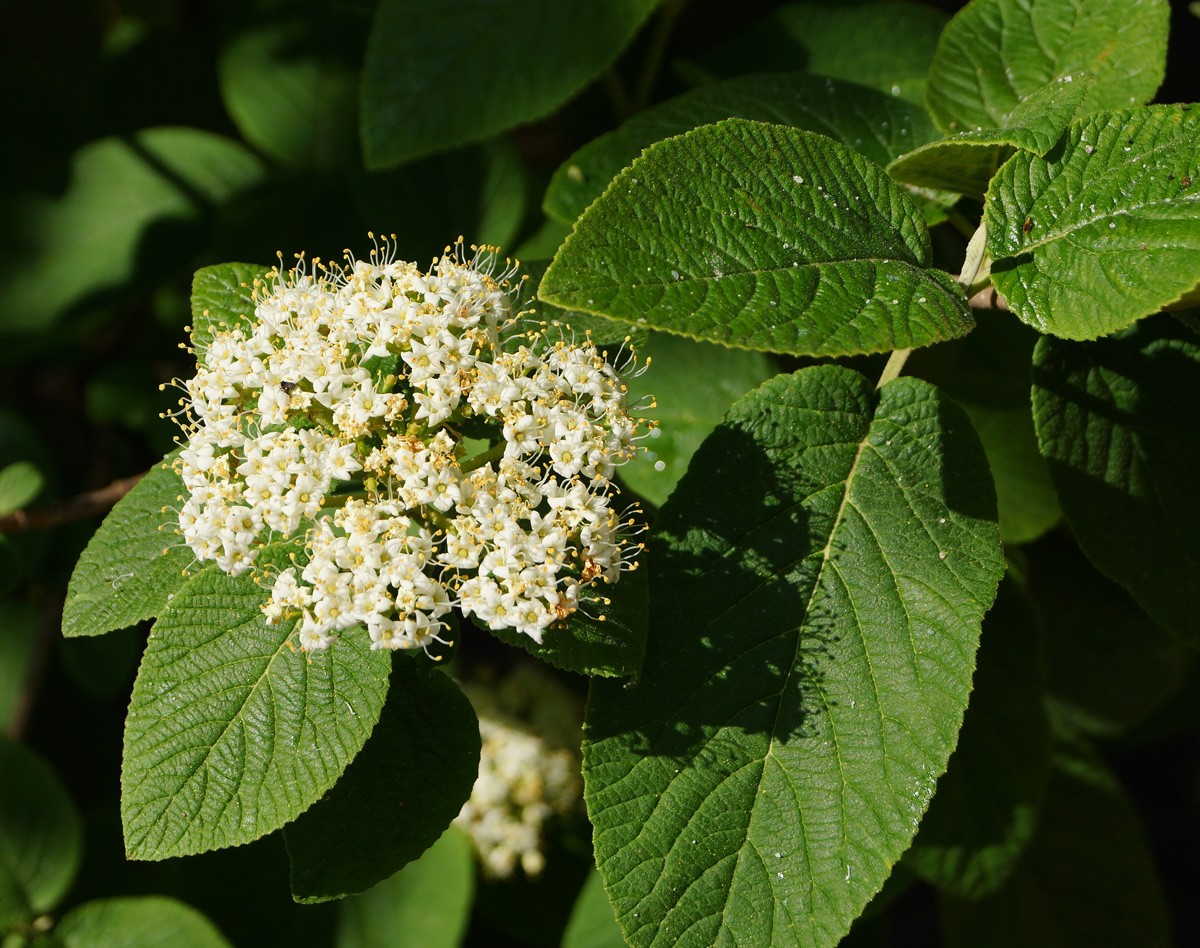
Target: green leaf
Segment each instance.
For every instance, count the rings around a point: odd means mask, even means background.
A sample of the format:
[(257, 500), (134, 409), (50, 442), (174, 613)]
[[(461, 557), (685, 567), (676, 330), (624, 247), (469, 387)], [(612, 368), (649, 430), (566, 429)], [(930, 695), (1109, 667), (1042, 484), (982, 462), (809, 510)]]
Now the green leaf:
[[(367, 46), (361, 88), (361, 135), (367, 167), (387, 167), (421, 155), (485, 138), (552, 113), (613, 61), (656, 5), (658, 0), (614, 0), (601, 4), (560, 3), (555, 0), (511, 0), (502, 4), (480, 4), (474, 0), (448, 0), (434, 5), (415, 0), (381, 0)], [(530, 52), (514, 69), (511, 43), (518, 42)], [(453, 105), (449, 107), (445, 90), (453, 90)]]
[(269, 594), (246, 576), (236, 578), (208, 569), (191, 578), (156, 622), (134, 687), (125, 731), (122, 773), (122, 811), (127, 855), (135, 859), (159, 859), (248, 843), (294, 819), (331, 788), (370, 735), (385, 700), (390, 661), (388, 653), (370, 651), (367, 636), (357, 627), (341, 634), (331, 648), (305, 656), (288, 642), (291, 624), (268, 625), (260, 609)]
[(4, 467), (0, 472), (0, 517), (22, 509), (30, 503), (42, 489), (44, 480), (38, 468), (28, 461), (18, 461)]
[(538, 296), (553, 303), (724, 344), (798, 354), (837, 355), (918, 346), (967, 334), (974, 324), (962, 290), (945, 272), (931, 269), (929, 234), (912, 200), (875, 163), (819, 134), (732, 118), (650, 146), (584, 214), (544, 277)]
[(265, 280), (271, 272), (270, 268), (255, 264), (239, 263), (226, 263), (201, 268), (194, 273), (190, 303), (192, 320), (191, 333), (192, 345), (199, 363), (212, 341), (213, 333), (220, 329), (242, 327), (249, 329), (254, 323), (255, 300), (251, 297), (258, 282)]
[(216, 62), (222, 98), (228, 113), (245, 139), (267, 155), (293, 166), (315, 169), (346, 166), (358, 162), (357, 125), (358, 72), (366, 30), (366, 20), (345, 15), (346, 5), (337, 6), (342, 15), (333, 15), (328, 6), (294, 3), (238, 5), (232, 9), (237, 21), (232, 35), (223, 45)]
[(943, 32), (929, 74), (926, 102), (936, 122), (948, 132), (1005, 127), (1022, 102), (1058, 77), (1077, 72), (1095, 73), (1095, 80), (1080, 114), (1146, 103), (1152, 99), (1164, 76), (1169, 12), (1164, 0), (974, 0), (957, 13)]
[(297, 902), (318, 902), (364, 891), (412, 862), (441, 836), (469, 798), (479, 770), (480, 733), (473, 707), (455, 683), (445, 674), (422, 659), (401, 654), (394, 660), (387, 702), (369, 740), (334, 787), (284, 831), (291, 863), (291, 890)]
[(574, 905), (562, 942), (562, 948), (626, 948), (626, 943), (604, 890), (603, 879), (598, 871), (592, 869)]
[(1037, 834), (1006, 886), (983, 900), (970, 902), (943, 898), (942, 915), (948, 948), (1126, 948), (1165, 948), (1172, 944), (1166, 907), (1136, 812), (1116, 781), (1090, 749), (1078, 746), (1061, 751), (1048, 783)]
[[(590, 334), (591, 339), (601, 350), (607, 346), (618, 347), (623, 341), (630, 340), (639, 351), (644, 345), (649, 333), (639, 327), (631, 327), (628, 323), (585, 312), (566, 309), (535, 299), (525, 304), (514, 328), (521, 332), (535, 330), (543, 332), (552, 338), (561, 337), (567, 341)], [(552, 261), (548, 259), (522, 260), (522, 276), (528, 278), (528, 286), (537, 286)], [(526, 340), (511, 336), (509, 345), (514, 348)]]
[(103, 138), (83, 146), (72, 159), (69, 185), (62, 197), (24, 197), (15, 209), (26, 223), (27, 242), (3, 255), (0, 267), (0, 310), (5, 331), (45, 330), (66, 312), (103, 294), (121, 290), (134, 283), (149, 261), (160, 274), (163, 268), (183, 265), (199, 249), (197, 237), (218, 207), (261, 181), (264, 167), (243, 145), (210, 132), (184, 127), (147, 129), (128, 136)]
[(1171, 105), (1097, 114), (1073, 123), (1058, 146), (1044, 159), (1025, 152), (1014, 156), (991, 181), (985, 213), (992, 280), (1017, 316), (1041, 332), (1072, 339), (1088, 339), (1109, 333), (1182, 298), (1200, 284), (1200, 107)]
[[(650, 367), (643, 375), (629, 381), (629, 401), (635, 404), (652, 394), (656, 407), (639, 413), (660, 423), (659, 436), (643, 443), (657, 455), (654, 460), (641, 453), (619, 470), (622, 481), (653, 504), (661, 506), (685, 472), (693, 454), (737, 399), (777, 373), (768, 358), (760, 353), (723, 347), (656, 332), (637, 355), (650, 359)], [(656, 459), (665, 465), (664, 471), (655, 470)]]
[(649, 145), (702, 126), (735, 117), (790, 126), (824, 134), (881, 165), (941, 136), (922, 107), (857, 83), (795, 72), (765, 75), (758, 74), (703, 86), (641, 112), (619, 128), (595, 139), (574, 153), (554, 174), (542, 203), (547, 214), (572, 223), (605, 189), (611, 180)]
[(645, 564), (639, 561), (638, 568), (624, 573), (616, 584), (600, 583), (589, 590), (591, 600), (587, 602), (581, 592), (581, 607), (564, 622), (550, 627), (545, 631), (542, 645), (529, 636), (509, 628), (489, 629), (490, 633), (506, 644), (524, 649), (532, 655), (563, 670), (590, 676), (613, 677), (637, 675), (641, 667), (648, 630), (648, 592)]
[(892, 0), (869, 0), (865, 2), (805, 2), (785, 4), (703, 61), (705, 66), (722, 74), (802, 68), (820, 75), (857, 82), (920, 105), (924, 101), (926, 78), (941, 33), (948, 19), (945, 13), (921, 3)]
[(34, 644), (41, 619), (37, 610), (31, 603), (14, 598), (0, 598), (0, 731), (8, 724), (26, 680), (28, 663), (32, 656)]
[(969, 693), (980, 624), (1003, 571), (987, 459), (963, 412), (926, 382), (900, 377), (877, 393), (865, 378), (841, 367), (821, 366), (774, 378), (737, 402), (700, 450), (656, 522), (650, 555), (653, 628), (641, 679), (634, 688), (593, 681), (585, 728), (584, 776), (597, 857), (618, 919), (631, 945), (832, 946), (881, 886), (910, 841), (955, 742)]
[(518, 148), (510, 136), (503, 136), (486, 143), (483, 147), (486, 168), (479, 199), (480, 213), (474, 239), (476, 243), (493, 245), (511, 251), (522, 224), (526, 209), (527, 191), (525, 168)]
[(1194, 486), (1200, 436), (1200, 338), (1166, 315), (1147, 320), (1116, 336), (1089, 343), (1068, 343), (1044, 337), (1035, 351), (1033, 401), (1038, 438), (1065, 513), (1082, 549), (1101, 571), (1125, 587), (1156, 621), (1194, 646), (1200, 646), (1194, 606), (1200, 594), (1200, 506)]
[(96, 635), (122, 628), (160, 614), (173, 595), (186, 581), (185, 570), (196, 561), (191, 551), (173, 532), (178, 523), (172, 512), (185, 488), (170, 464), (175, 455), (169, 455), (164, 461), (154, 465), (109, 513), (80, 558), (71, 577), (64, 606), (62, 626), (64, 636)]
[(904, 864), (944, 892), (964, 898), (977, 898), (996, 889), (1008, 878), (1035, 830), (1050, 757), (1050, 735), (1043, 703), (1043, 666), (1040, 637), (1034, 615), (1012, 581), (1002, 582), (995, 606), (985, 617), (973, 690), (957, 745), (911, 848), (904, 856)]
[(211, 921), (191, 906), (171, 898), (159, 896), (143, 896), (92, 900), (71, 910), (54, 929), (55, 942), (65, 948), (231, 948), (230, 944)]
[(421, 857), (387, 880), (360, 895), (350, 897), (341, 903), (336, 948), (458, 948), (466, 934), (475, 883), (474, 851), (468, 837), (452, 825)]
[(1005, 117), (1003, 127), (969, 130), (924, 146), (889, 163), (886, 169), (894, 179), (916, 186), (941, 189), (982, 198), (998, 167), (1019, 148), (1044, 157), (1057, 142), (1083, 102), (1092, 81), (1091, 73), (1075, 73), (1058, 77), (1025, 98)]
[(1054, 699), (1056, 712), (1083, 732), (1100, 737), (1119, 736), (1144, 721), (1178, 691), (1187, 672), (1188, 648), (1150, 619), (1122, 589), (1099, 574), (1066, 538), (1047, 538), (1053, 543), (1044, 542), (1029, 550), (1032, 592), (1044, 627), (1048, 669), (1047, 691)]
[(39, 755), (0, 734), (0, 932), (51, 910), (67, 893), (78, 869), (82, 853), (82, 824), (74, 805), (55, 773)]
[(1062, 518), (1057, 496), (1039, 449), (1030, 409), (1030, 365), (1038, 334), (1005, 312), (976, 309), (977, 329), (965, 338), (915, 352), (906, 364), (906, 372), (928, 380), (953, 397), (967, 412), (984, 445), (996, 486), (1001, 540), (1006, 544), (1025, 544), (1037, 539)]

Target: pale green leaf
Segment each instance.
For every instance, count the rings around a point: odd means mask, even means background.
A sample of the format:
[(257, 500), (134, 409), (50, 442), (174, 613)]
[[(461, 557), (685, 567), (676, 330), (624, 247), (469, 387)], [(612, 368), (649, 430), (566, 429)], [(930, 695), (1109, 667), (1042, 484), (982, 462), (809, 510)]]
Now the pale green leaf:
[(603, 879), (598, 871), (593, 870), (589, 875), (574, 905), (562, 942), (562, 948), (626, 948), (626, 943), (604, 890)]
[(173, 454), (157, 464), (114, 506), (77, 562), (69, 584), (63, 611), (63, 632), (65, 636), (95, 635), (125, 627), (160, 614), (174, 593), (187, 581), (183, 571), (196, 561), (192, 552), (174, 532), (178, 525), (175, 511), (185, 490), (182, 481), (170, 466)]
[(1050, 735), (1043, 703), (1043, 667), (1041, 639), (1035, 616), (1012, 581), (1002, 582), (996, 604), (985, 618), (972, 693), (957, 745), (912, 846), (904, 856), (904, 864), (945, 893), (975, 899), (996, 889), (1008, 878), (1035, 830), (1049, 762)]
[(317, 902), (361, 892), (391, 876), (437, 841), (468, 800), (479, 772), (480, 734), (477, 718), (467, 697), (447, 675), (420, 656), (398, 655), (394, 661), (387, 701), (371, 737), (334, 788), (284, 830), (291, 866), (292, 897), (301, 902)]
[(1167, 0), (973, 0), (952, 19), (941, 36), (929, 75), (926, 102), (935, 120), (948, 132), (1003, 128), (1024, 100), (1058, 77), (1079, 72), (1095, 73), (1095, 80), (1080, 114), (1146, 103), (1152, 99), (1164, 75), (1169, 11)]
[(1038, 438), (1065, 513), (1084, 552), (1100, 570), (1126, 588), (1156, 621), (1194, 646), (1200, 646), (1200, 627), (1196, 620), (1196, 604), (1200, 594), (1200, 503), (1197, 499), (1195, 477), (1200, 450), (1200, 339), (1168, 315), (1157, 316), (1110, 338), (1086, 343), (1070, 343), (1043, 337), (1034, 354), (1033, 401)]
[(724, 75), (754, 71), (804, 69), (820, 75), (857, 82), (918, 104), (923, 103), (927, 75), (937, 47), (938, 39), (948, 19), (946, 14), (925, 4), (903, 0), (844, 0), (838, 3), (818, 2), (786, 3), (704, 60), (704, 67)]
[(855, 83), (799, 72), (762, 75), (758, 74), (706, 85), (638, 113), (621, 127), (595, 139), (574, 153), (554, 174), (542, 203), (547, 214), (572, 223), (605, 189), (611, 180), (649, 145), (702, 126), (735, 117), (790, 126), (824, 134), (882, 165), (941, 136), (921, 106)]
[(1058, 147), (1044, 159), (1025, 152), (1014, 156), (991, 181), (985, 213), (992, 280), (1015, 314), (1039, 331), (1070, 339), (1087, 339), (1107, 334), (1182, 298), (1200, 283), (1200, 106), (1170, 105), (1096, 114), (1072, 124)]
[(61, 197), (23, 198), (18, 209), (26, 223), (27, 243), (11, 248), (0, 261), (0, 308), (4, 329), (22, 331), (41, 330), (53, 324), (62, 314), (96, 296), (125, 288), (137, 278), (140, 254), (150, 253), (160, 262), (173, 253), (183, 265), (196, 250), (195, 241), (182, 235), (204, 224), (217, 207), (260, 182), (264, 170), (259, 160), (240, 143), (200, 129), (167, 127), (143, 130), (128, 136), (103, 138), (85, 145), (72, 158), (69, 184)]
[(68, 912), (54, 930), (55, 942), (65, 948), (231, 948), (230, 944), (211, 921), (194, 908), (177, 900), (160, 896), (99, 899), (85, 903)]
[[(435, 5), (416, 0), (381, 0), (367, 46), (361, 86), (361, 138), (368, 167), (387, 167), (418, 156), (483, 139), (544, 116), (560, 106), (611, 63), (657, 4), (657, 0), (611, 0), (605, 3), (563, 3), (556, 0), (510, 0), (501, 4), (481, 4), (473, 0), (445, 0)], [(514, 65), (512, 53), (514, 41), (531, 52)], [(452, 90), (453, 107), (448, 106), (447, 91)]]
[(0, 734), (0, 933), (19, 923), (26, 923), (54, 908), (67, 893), (78, 869), (82, 854), (83, 832), (80, 817), (65, 789), (50, 766), (36, 753)]
[(1173, 944), (1165, 902), (1157, 882), (1154, 864), (1134, 808), (1093, 750), (1080, 746), (1060, 750), (1048, 783), (1037, 833), (1006, 886), (980, 901), (942, 900), (942, 917), (948, 948), (1127, 948), (1166, 948)]
[(967, 334), (974, 324), (962, 290), (946, 273), (931, 268), (929, 235), (914, 202), (878, 165), (824, 136), (783, 126), (731, 119), (655, 144), (621, 174), (581, 218), (542, 281), (538, 296), (556, 304), (732, 346), (800, 354), (837, 355), (918, 346)]
[(418, 860), (361, 895), (352, 896), (341, 903), (335, 948), (458, 948), (466, 933), (475, 884), (475, 861), (473, 847), (467, 835), (453, 825)]
[(657, 518), (650, 551), (652, 628), (642, 677), (634, 688), (594, 681), (588, 707), (584, 747), (585, 787), (599, 867), (627, 940), (640, 946), (833, 946), (884, 882), (912, 836), (954, 745), (968, 698), (980, 625), (1003, 570), (987, 459), (964, 413), (928, 383), (901, 377), (877, 392), (866, 378), (840, 367), (822, 366), (774, 378), (738, 402), (693, 458), (688, 472)]
[(1092, 82), (1091, 73), (1076, 73), (1058, 77), (1025, 98), (1006, 116), (1002, 127), (970, 130), (933, 142), (899, 158), (887, 165), (888, 172), (896, 180), (920, 187), (937, 188), (981, 198), (999, 166), (1020, 148), (1043, 157), (1056, 144), (1069, 122), (1074, 118)]
[(241, 263), (226, 263), (201, 268), (194, 273), (190, 302), (192, 319), (191, 341), (198, 362), (202, 360), (215, 332), (219, 330), (241, 328), (248, 330), (254, 325), (254, 291), (270, 275), (271, 269), (260, 265)]
[(29, 461), (18, 461), (4, 467), (0, 472), (0, 516), (8, 515), (27, 506), (43, 488), (44, 479), (36, 466)]
[(234, 578), (213, 569), (195, 575), (176, 595), (155, 624), (134, 688), (126, 724), (122, 773), (122, 812), (128, 856), (137, 859), (159, 859), (250, 842), (294, 819), (330, 789), (366, 741), (379, 716), (386, 695), (390, 653), (369, 650), (369, 639), (359, 627), (344, 631), (329, 649), (306, 655), (289, 642), (293, 623), (268, 624), (260, 608), (270, 594), (246, 576)]
[[(656, 332), (637, 355), (651, 360), (649, 370), (628, 382), (630, 404), (639, 404), (652, 397), (656, 407), (638, 413), (659, 422), (658, 436), (643, 443), (656, 455), (653, 459), (641, 453), (618, 471), (623, 482), (652, 503), (661, 506), (685, 472), (691, 457), (735, 400), (777, 373), (767, 356), (757, 352), (733, 349)], [(655, 468), (659, 461), (665, 466), (661, 471)]]
[(29, 602), (14, 598), (0, 598), (0, 730), (7, 724), (26, 680), (28, 663), (31, 658), (41, 618), (37, 609)]

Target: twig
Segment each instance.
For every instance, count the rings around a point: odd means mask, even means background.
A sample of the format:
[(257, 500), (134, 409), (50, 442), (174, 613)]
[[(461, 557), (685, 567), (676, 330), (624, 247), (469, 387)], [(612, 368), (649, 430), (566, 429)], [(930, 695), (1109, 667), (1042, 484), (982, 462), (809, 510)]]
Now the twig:
[(133, 488), (145, 473), (114, 481), (105, 487), (79, 495), (56, 504), (28, 511), (17, 511), (0, 518), (0, 533), (14, 533), (48, 529), (83, 518), (104, 513)]

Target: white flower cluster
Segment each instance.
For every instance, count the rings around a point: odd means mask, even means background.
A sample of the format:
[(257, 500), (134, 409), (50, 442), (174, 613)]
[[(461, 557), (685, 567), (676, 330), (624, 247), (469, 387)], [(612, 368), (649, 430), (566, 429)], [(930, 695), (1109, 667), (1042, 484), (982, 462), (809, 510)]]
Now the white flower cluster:
[[(540, 642), (545, 628), (577, 610), (598, 578), (610, 582), (635, 565), (634, 518), (614, 510), (613, 470), (634, 456), (640, 438), (658, 431), (630, 414), (622, 378), (590, 341), (551, 340), (541, 331), (515, 335), (513, 268), (493, 276), (494, 251), (484, 247), (466, 260), (459, 244), (424, 272), (384, 251), (337, 268), (299, 266), (255, 286), (254, 321), (215, 331), (200, 356), (196, 377), (186, 382), (189, 440), (175, 465), (189, 493), (179, 513), (179, 530), (196, 557), (235, 575), (251, 568), (266, 543), (302, 535), (305, 559), (276, 576), (265, 612), (273, 622), (299, 615), (298, 642), (305, 651), (327, 647), (338, 631), (365, 623), (375, 648), (426, 647), (446, 628), (445, 615), (456, 605), (493, 629), (515, 629)], [(486, 438), (470, 456), (466, 434)]]
[(527, 876), (538, 875), (544, 867), (544, 825), (554, 814), (566, 815), (578, 810), (583, 796), (579, 756), (581, 704), (539, 666), (523, 665), (494, 688), (467, 685), (464, 689), (478, 713), (482, 744), (479, 773), (470, 798), (455, 822), (469, 834), (479, 854), (485, 873), (496, 878), (510, 877), (518, 862)]

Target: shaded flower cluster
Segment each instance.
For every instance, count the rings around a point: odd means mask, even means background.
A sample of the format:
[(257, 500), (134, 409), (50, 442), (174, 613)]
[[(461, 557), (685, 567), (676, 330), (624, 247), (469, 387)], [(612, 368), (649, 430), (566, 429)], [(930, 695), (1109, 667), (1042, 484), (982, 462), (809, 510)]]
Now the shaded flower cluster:
[(254, 288), (255, 314), (247, 324), (218, 328), (201, 348), (196, 376), (185, 383), (188, 441), (175, 464), (188, 492), (179, 514), (179, 530), (196, 557), (234, 575), (250, 570), (268, 543), (302, 536), (304, 553), (274, 578), (265, 613), (274, 622), (299, 616), (298, 639), (303, 650), (325, 649), (339, 631), (364, 623), (376, 648), (426, 647), (446, 629), (446, 616), (455, 605), (492, 629), (513, 629), (541, 642), (544, 630), (598, 596), (591, 587), (636, 567), (635, 517), (615, 509), (614, 470), (635, 455), (640, 440), (658, 431), (630, 413), (620, 371), (636, 365), (632, 351), (620, 351), (615, 368), (587, 337), (579, 341), (540, 327), (518, 334), (513, 266), (497, 274), (495, 250), (451, 248), (426, 271), (392, 257), (386, 244), (366, 261), (347, 258), (346, 266), (277, 269)]

